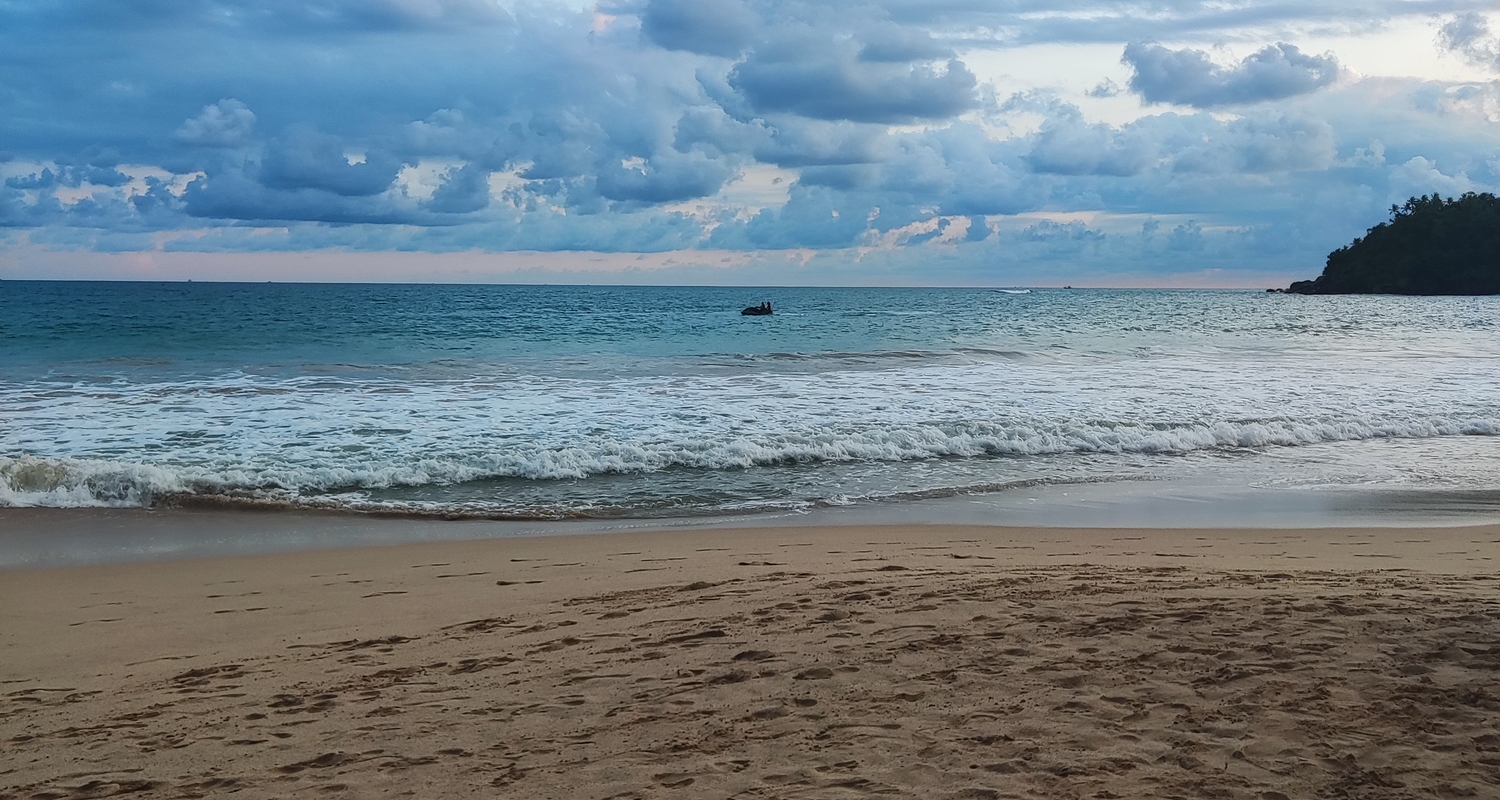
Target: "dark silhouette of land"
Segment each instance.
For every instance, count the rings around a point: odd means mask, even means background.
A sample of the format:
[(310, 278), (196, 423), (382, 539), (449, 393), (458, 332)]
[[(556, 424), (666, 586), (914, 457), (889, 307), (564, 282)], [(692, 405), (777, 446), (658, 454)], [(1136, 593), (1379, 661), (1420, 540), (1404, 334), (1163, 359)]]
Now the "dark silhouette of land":
[(1369, 229), (1365, 236), (1330, 254), (1323, 274), (1316, 279), (1294, 282), (1284, 292), (1303, 294), (1500, 295), (1500, 198), (1488, 193), (1468, 193), (1456, 199), (1442, 199), (1438, 194), (1411, 198), (1402, 206), (1392, 206), (1392, 219)]

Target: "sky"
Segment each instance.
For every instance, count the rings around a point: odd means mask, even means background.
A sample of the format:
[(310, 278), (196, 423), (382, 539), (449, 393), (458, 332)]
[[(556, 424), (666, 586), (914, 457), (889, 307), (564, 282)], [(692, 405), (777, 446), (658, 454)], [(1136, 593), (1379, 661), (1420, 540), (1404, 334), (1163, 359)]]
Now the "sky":
[(1329, 251), (1352, 241), (1413, 194), (1500, 191), (1500, 10), (1476, 0), (1158, 0), (1152, 3), (1087, 0), (618, 0), (517, 3), (509, 0), (0, 0), (0, 278), (399, 281), (716, 284), (1268, 287), (1318, 275)]

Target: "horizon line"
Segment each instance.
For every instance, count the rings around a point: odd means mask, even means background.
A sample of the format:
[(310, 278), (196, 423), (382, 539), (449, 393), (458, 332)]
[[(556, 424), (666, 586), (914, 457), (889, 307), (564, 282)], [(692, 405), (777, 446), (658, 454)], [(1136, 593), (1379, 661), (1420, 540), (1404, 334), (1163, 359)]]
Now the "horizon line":
[(1262, 292), (1274, 287), (1252, 286), (1229, 287), (1223, 286), (1141, 286), (978, 284), (818, 284), (621, 283), (464, 281), (372, 280), (352, 281), (322, 280), (276, 280), (127, 278), (0, 278), (0, 283), (191, 284), (236, 285), (373, 286), (538, 287), (607, 288), (660, 288), (769, 289), (920, 289), (1037, 290), (1076, 291), (1080, 290)]

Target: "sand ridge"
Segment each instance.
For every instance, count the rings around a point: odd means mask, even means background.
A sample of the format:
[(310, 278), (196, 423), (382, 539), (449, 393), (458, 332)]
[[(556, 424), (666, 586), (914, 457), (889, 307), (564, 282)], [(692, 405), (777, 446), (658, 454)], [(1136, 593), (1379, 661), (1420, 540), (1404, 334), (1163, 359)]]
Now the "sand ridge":
[[(0, 798), (381, 796), (577, 798), (898, 796), (996, 798), (1226, 797), (1231, 798), (1500, 796), (1500, 581), (1483, 570), (1428, 571), (1270, 568), (1264, 563), (1188, 566), (1170, 554), (1202, 545), (1196, 534), (1145, 535), (928, 529), (777, 530), (711, 537), (580, 537), (525, 543), (483, 542), (0, 575), (7, 603), (23, 590), (42, 617), (0, 634), (8, 661), (0, 691)], [(1106, 539), (1119, 549), (1151, 544), (1150, 564), (1045, 563), (1026, 537), (1060, 553)], [(116, 631), (133, 624), (138, 636), (96, 636), (98, 652), (85, 652), (89, 629)], [(49, 656), (47, 639), (64, 638), (72, 658)]]

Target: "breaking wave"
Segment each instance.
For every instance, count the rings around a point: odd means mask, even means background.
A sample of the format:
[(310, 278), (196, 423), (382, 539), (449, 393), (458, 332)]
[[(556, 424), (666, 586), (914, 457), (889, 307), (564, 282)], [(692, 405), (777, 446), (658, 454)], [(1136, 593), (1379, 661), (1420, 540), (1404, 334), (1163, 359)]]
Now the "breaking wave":
[[(1500, 433), (1500, 418), (1433, 417), (1401, 420), (1247, 420), (1175, 425), (1089, 423), (1004, 425), (979, 423), (911, 425), (736, 438), (723, 442), (685, 438), (660, 438), (631, 441), (598, 440), (572, 446), (500, 445), (489, 451), (478, 441), (475, 451), (384, 461), (365, 454), (342, 459), (335, 453), (322, 462), (263, 462), (214, 465), (150, 464), (91, 458), (0, 457), (0, 507), (146, 507), (212, 498), (326, 508), (378, 508), (368, 492), (395, 488), (456, 486), (486, 481), (580, 481), (607, 475), (647, 474), (671, 470), (750, 470), (769, 466), (842, 462), (907, 462), (937, 459), (981, 459), (1068, 454), (1122, 454), (1167, 455), (1219, 450), (1229, 452), (1372, 439), (1411, 439)], [(816, 503), (839, 504), (844, 496), (832, 486)], [(442, 514), (441, 500), (419, 504)], [(484, 508), (469, 502), (463, 507), (483, 514)]]

